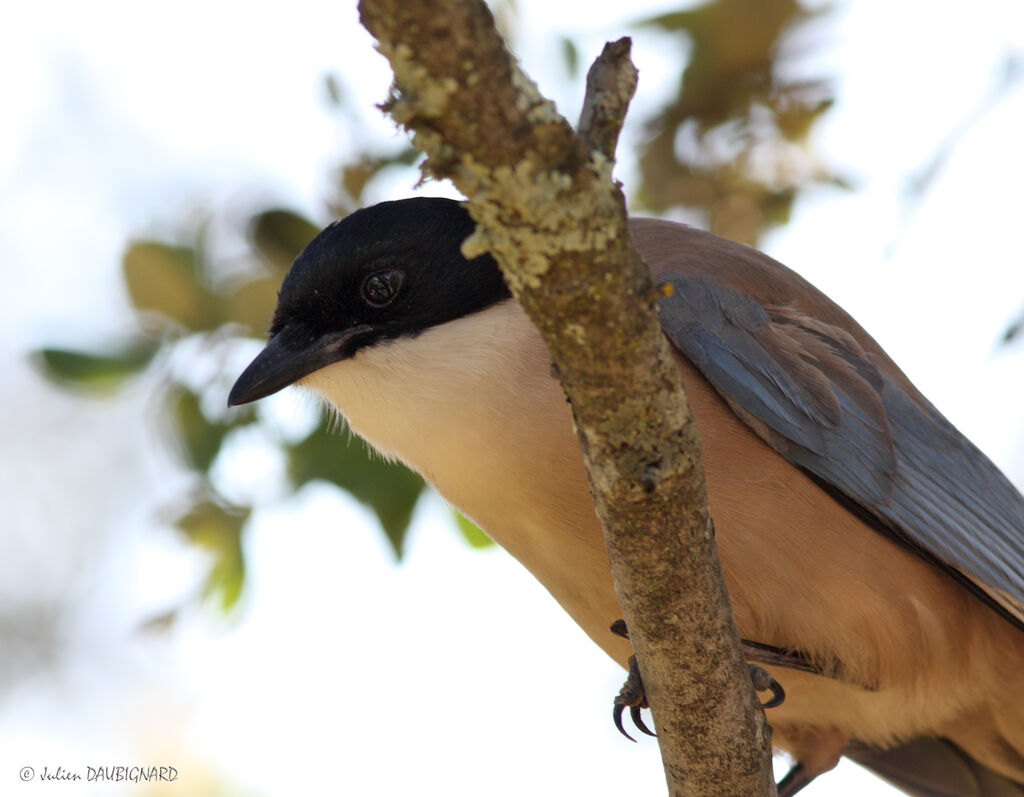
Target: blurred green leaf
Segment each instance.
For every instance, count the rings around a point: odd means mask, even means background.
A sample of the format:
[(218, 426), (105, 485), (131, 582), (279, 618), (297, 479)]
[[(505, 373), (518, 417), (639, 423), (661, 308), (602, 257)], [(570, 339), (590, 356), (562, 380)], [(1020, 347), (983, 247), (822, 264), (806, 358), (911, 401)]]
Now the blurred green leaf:
[(842, 184), (842, 179), (827, 171), (810, 149), (809, 132), (833, 102), (833, 90), (825, 80), (788, 79), (787, 61), (794, 51), (787, 47), (789, 34), (822, 11), (804, 7), (794, 0), (711, 0), (697, 7), (656, 17), (638, 23), (686, 35), (691, 53), (676, 95), (648, 125), (650, 134), (640, 155), (642, 181), (635, 194), (639, 204), (660, 214), (678, 205), (703, 210), (712, 232), (753, 244), (766, 229), (786, 221), (799, 190), (817, 184)]
[(369, 453), (361, 442), (355, 443), (329, 431), (325, 420), (310, 436), (289, 450), (289, 474), (296, 488), (316, 479), (323, 479), (340, 487), (371, 508), (376, 514), (398, 557), (402, 555), (404, 540), (415, 504), (424, 487), (422, 479), (404, 466), (386, 461)]
[(152, 241), (142, 241), (131, 244), (123, 256), (123, 274), (131, 300), (138, 310), (156, 313), (190, 331), (215, 329), (220, 323), (215, 297), (201, 284), (196, 251), (189, 247), (180, 247)]
[(232, 290), (224, 300), (224, 313), (225, 321), (229, 321), (242, 325), (253, 337), (264, 337), (269, 328), (281, 281), (278, 275), (244, 281)]
[(420, 157), (420, 152), (410, 145), (391, 155), (379, 156), (365, 155), (353, 163), (346, 164), (341, 169), (341, 183), (344, 190), (354, 201), (359, 202), (366, 186), (372, 178), (385, 168), (397, 165), (409, 166), (415, 163)]
[(1021, 315), (1007, 327), (1002, 336), (1002, 341), (1003, 345), (1011, 343), (1019, 338), (1024, 330), (1024, 315)]
[(202, 412), (199, 395), (178, 384), (171, 391), (168, 397), (177, 433), (187, 464), (196, 470), (206, 473), (219, 452), (224, 439), (228, 432), (240, 425), (251, 422), (254, 416), (252, 412), (231, 413), (232, 422), (226, 423), (211, 421)]
[(456, 510), (452, 510), (456, 523), (458, 529), (471, 547), (478, 549), (486, 548), (494, 545), (492, 539), (483, 532), (480, 528), (461, 513)]
[(340, 78), (334, 73), (328, 73), (324, 75), (324, 85), (328, 101), (330, 105), (336, 108), (343, 108), (345, 103), (345, 93)]
[(253, 246), (266, 263), (276, 272), (278, 284), (299, 253), (319, 231), (319, 227), (309, 220), (294, 212), (282, 209), (274, 209), (257, 214), (249, 225), (249, 238)]
[(232, 551), (237, 548), (242, 527), (249, 517), (250, 512), (248, 508), (230, 508), (210, 500), (202, 500), (192, 505), (174, 521), (174, 525), (182, 531), (195, 544), (214, 553)]
[(567, 73), (570, 78), (576, 78), (579, 68), (579, 54), (578, 49), (574, 41), (566, 36), (562, 36), (560, 41), (563, 60)]
[(206, 499), (193, 505), (175, 521), (175, 526), (185, 533), (191, 542), (207, 550), (214, 558), (204, 586), (204, 597), (217, 599), (223, 612), (232, 608), (240, 596), (244, 584), (245, 566), (241, 542), (242, 529), (250, 514), (250, 509), (230, 508)]
[(174, 628), (175, 625), (180, 618), (180, 611), (181, 607), (176, 607), (153, 615), (140, 622), (136, 626), (136, 630), (144, 633), (165, 634)]
[(244, 557), (240, 547), (231, 555), (222, 557), (215, 562), (208, 575), (203, 592), (205, 598), (219, 599), (220, 609), (225, 612), (233, 608), (240, 597), (244, 587), (246, 570)]
[(92, 353), (56, 348), (43, 348), (34, 353), (33, 360), (44, 375), (51, 380), (66, 386), (100, 393), (112, 391), (123, 384), (124, 380), (144, 369), (150, 362), (160, 347), (156, 341), (146, 341), (109, 353)]
[(358, 202), (367, 183), (382, 167), (378, 162), (367, 159), (354, 164), (345, 165), (341, 171), (341, 184), (348, 195)]

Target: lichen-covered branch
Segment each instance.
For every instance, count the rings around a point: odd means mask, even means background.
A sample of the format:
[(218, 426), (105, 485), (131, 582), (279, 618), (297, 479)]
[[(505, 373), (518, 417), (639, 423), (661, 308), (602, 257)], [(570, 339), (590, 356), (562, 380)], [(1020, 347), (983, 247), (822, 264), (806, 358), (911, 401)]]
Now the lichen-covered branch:
[(415, 144), (429, 156), (425, 167), (432, 175), (450, 179), (467, 197), (478, 230), (463, 246), (468, 256), (487, 250), (495, 255), (515, 296), (542, 332), (571, 403), (598, 515), (603, 523), (616, 589), (638, 658), (659, 736), (670, 792), (678, 795), (772, 794), (769, 731), (750, 684), (722, 580), (708, 513), (696, 431), (683, 394), (679, 373), (657, 322), (654, 289), (629, 237), (623, 196), (611, 177), (613, 150), (635, 84), (626, 41), (615, 44), (591, 79), (579, 136), (521, 71), (494, 28), (490, 13), (481, 0), (360, 0), (360, 16), (394, 69), (396, 84), (384, 108), (413, 134)]
[(607, 45), (588, 71), (586, 91), (578, 125), (577, 132), (589, 149), (600, 153), (613, 161), (618, 139), (631, 100), (637, 85), (638, 73), (630, 58), (631, 40), (627, 37)]

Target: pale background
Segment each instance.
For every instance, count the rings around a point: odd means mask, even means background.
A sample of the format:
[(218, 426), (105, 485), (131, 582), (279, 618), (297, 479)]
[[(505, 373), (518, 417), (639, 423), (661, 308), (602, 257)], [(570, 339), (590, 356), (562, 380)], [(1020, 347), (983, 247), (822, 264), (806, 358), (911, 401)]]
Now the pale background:
[[(118, 275), (119, 252), (128, 235), (161, 232), (193, 206), (235, 209), (239, 217), (270, 203), (290, 204), (322, 221), (327, 170), (353, 146), (353, 134), (324, 106), (322, 75), (337, 70), (367, 109), (374, 136), (398, 135), (371, 107), (385, 96), (390, 74), (349, 4), (299, 0), (285, 9), (262, 4), (184, 0), (173, 7), (114, 2), (21, 4), (7, 10), (0, 34), (0, 275), (0, 416), (3, 420), (0, 492), (5, 510), (0, 542), (0, 793), (21, 795), (140, 794), (145, 786), (20, 783), (19, 768), (172, 764), (182, 779), (161, 793), (180, 795), (662, 794), (664, 785), (654, 741), (631, 745), (612, 729), (609, 705), (624, 676), (574, 625), (522, 568), (500, 551), (473, 552), (458, 538), (437, 497), (419, 504), (405, 562), (398, 566), (370, 514), (328, 490), (307, 489), (292, 503), (269, 500), (246, 538), (250, 572), (242, 609), (230, 621), (197, 609), (164, 634), (138, 631), (139, 624), (194, 588), (201, 571), (198, 554), (158, 524), (156, 509), (182, 486), (141, 383), (115, 401), (84, 401), (48, 387), (28, 365), (25, 350), (45, 344), (91, 346), (114, 338), (129, 318)], [(818, 133), (822, 157), (856, 177), (857, 191), (820, 191), (798, 203), (792, 224), (767, 239), (763, 247), (824, 289), (876, 336), (928, 396), (1019, 484), (1024, 478), (1024, 352), (995, 343), (1024, 304), (1024, 265), (1020, 245), (1024, 88), (1019, 84), (991, 103), (1007, 53), (1024, 54), (1024, 6), (1015, 0), (977, 0), (973, 4), (863, 0), (840, 6), (820, 29), (839, 100)], [(580, 93), (560, 79), (558, 34), (575, 34), (589, 63), (604, 42), (626, 32), (626, 22), (676, 3), (522, 1), (518, 49), (527, 70), (574, 120)], [(673, 92), (681, 56), (662, 36), (634, 33), (639, 117)], [(876, 781), (846, 763), (805, 794), (888, 794)], [(246, 451), (234, 477), (245, 494), (271, 483), (280, 463), (264, 452)], [(905, 187), (949, 139), (954, 145), (931, 189), (918, 204), (908, 201)], [(287, 393), (273, 402), (281, 424), (309, 422), (309, 404)], [(411, 194), (411, 179), (375, 185), (373, 200)], [(624, 135), (619, 178), (630, 184), (632, 127)]]

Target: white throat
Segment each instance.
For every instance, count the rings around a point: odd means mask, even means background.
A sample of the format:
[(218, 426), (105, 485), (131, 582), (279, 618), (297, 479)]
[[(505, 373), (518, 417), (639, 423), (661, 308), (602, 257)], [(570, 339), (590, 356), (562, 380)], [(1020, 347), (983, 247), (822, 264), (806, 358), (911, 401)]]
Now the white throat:
[(306, 377), (299, 383), (319, 393), (345, 417), (352, 428), (385, 456), (397, 458), (424, 476), (437, 490), (524, 565), (540, 581), (598, 644), (624, 661), (629, 645), (608, 633), (608, 625), (622, 614), (616, 601), (600, 526), (593, 508), (569, 409), (560, 385), (551, 374), (549, 354), (539, 334), (516, 301), (508, 300), (478, 313), (431, 328), (417, 336), (372, 346)]
[(545, 475), (578, 469), (580, 488), (586, 489), (579, 451), (572, 430), (571, 417), (558, 382), (550, 375), (549, 355), (538, 333), (515, 300), (508, 300), (477, 313), (428, 329), (415, 337), (397, 339), (360, 350), (354, 357), (335, 363), (306, 376), (300, 383), (321, 395), (343, 415), (353, 429), (383, 455), (399, 459), (424, 476), (443, 495), (515, 554), (516, 541), (503, 539), (512, 506), (516, 508), (517, 537), (533, 519), (550, 521), (552, 510), (572, 507), (571, 497), (554, 494)]

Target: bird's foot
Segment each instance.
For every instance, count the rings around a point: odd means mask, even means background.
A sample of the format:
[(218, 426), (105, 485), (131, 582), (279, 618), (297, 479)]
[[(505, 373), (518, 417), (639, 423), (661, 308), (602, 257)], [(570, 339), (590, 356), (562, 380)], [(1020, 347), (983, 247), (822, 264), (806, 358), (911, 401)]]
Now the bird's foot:
[(632, 721), (638, 730), (647, 735), (656, 736), (656, 734), (647, 727), (642, 718), (641, 709), (648, 707), (645, 691), (635, 655), (629, 657), (629, 666), (627, 678), (620, 691), (614, 700), (613, 715), (614, 724), (621, 734), (632, 741), (637, 741), (623, 728), (622, 717), (624, 709), (628, 707)]
[(749, 672), (754, 687), (757, 692), (770, 690), (773, 696), (765, 702), (760, 704), (763, 709), (775, 708), (782, 704), (785, 699), (785, 691), (779, 682), (767, 671), (756, 664), (748, 663)]
[[(647, 735), (656, 736), (647, 726), (642, 719), (641, 710), (648, 707), (648, 703), (636, 657), (634, 655), (629, 658), (629, 665), (627, 679), (613, 702), (613, 720), (616, 727), (624, 736), (632, 741), (636, 741), (623, 727), (622, 716), (625, 709), (629, 708), (632, 721), (639, 731)], [(761, 704), (763, 708), (773, 708), (781, 705), (785, 698), (784, 689), (767, 671), (755, 664), (748, 664), (750, 676), (754, 686), (758, 692), (771, 690), (773, 696), (767, 701)], [(615, 621), (610, 628), (613, 633), (629, 640), (627, 625), (622, 619)]]
[[(651, 736), (657, 736), (646, 725), (642, 720), (641, 709), (648, 707), (645, 691), (635, 655), (629, 657), (629, 665), (627, 678), (620, 691), (613, 702), (613, 720), (616, 727), (623, 736), (635, 742), (636, 740), (625, 731), (622, 721), (623, 710), (628, 707), (634, 724), (641, 732)], [(628, 630), (624, 620), (620, 619), (613, 622), (609, 629), (612, 633), (629, 640)]]

